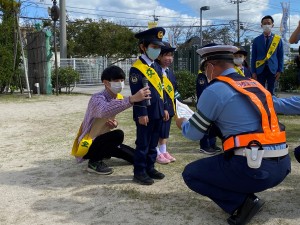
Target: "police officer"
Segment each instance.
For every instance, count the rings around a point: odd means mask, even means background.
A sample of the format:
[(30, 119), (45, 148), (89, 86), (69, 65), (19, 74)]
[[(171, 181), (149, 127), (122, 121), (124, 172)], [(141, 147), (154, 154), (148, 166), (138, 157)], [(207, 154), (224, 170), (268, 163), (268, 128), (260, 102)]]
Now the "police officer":
[(129, 81), (132, 95), (148, 84), (151, 92), (151, 98), (150, 102), (144, 101), (134, 103), (133, 110), (133, 118), (136, 124), (136, 146), (134, 158), (134, 174), (133, 181), (145, 185), (150, 185), (154, 183), (154, 179), (164, 179), (164, 174), (156, 170), (154, 167), (157, 155), (156, 147), (159, 139), (159, 133), (163, 119), (167, 113), (167, 106), (164, 101), (164, 95), (162, 83), (162, 70), (155, 60), (159, 55), (161, 50), (161, 46), (163, 46), (162, 39), (166, 31), (161, 27), (156, 27), (136, 34), (135, 36), (139, 41), (139, 48), (142, 55), (138, 59), (133, 65), (130, 70), (129, 77)]
[(291, 114), (300, 114), (300, 97), (281, 99), (274, 97), (255, 80), (241, 76), (234, 70), (233, 53), (237, 51), (237, 47), (225, 45), (213, 45), (209, 47), (205, 46), (197, 51), (200, 55), (208, 78), (213, 79), (211, 84), (205, 89), (200, 97), (195, 114), (188, 120), (182, 118), (176, 119), (176, 125), (181, 128), (184, 136), (192, 140), (200, 140), (205, 133), (209, 132), (209, 127), (214, 123), (219, 129), (222, 141), (224, 153), (197, 160), (186, 166), (183, 172), (183, 178), (188, 187), (194, 191), (211, 199), (225, 211), (231, 215), (226, 221), (230, 224), (247, 224), (262, 207), (265, 202), (254, 194), (273, 187), (281, 183), (290, 172), (291, 168), (284, 128), (278, 121), (276, 113)]

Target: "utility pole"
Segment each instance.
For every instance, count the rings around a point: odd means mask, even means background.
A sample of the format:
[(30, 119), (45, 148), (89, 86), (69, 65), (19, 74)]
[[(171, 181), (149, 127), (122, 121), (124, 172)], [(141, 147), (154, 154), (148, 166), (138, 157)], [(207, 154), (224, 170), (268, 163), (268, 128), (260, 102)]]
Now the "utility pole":
[(67, 47), (66, 30), (66, 0), (59, 0), (60, 7), (60, 17), (59, 15), (60, 21), (60, 58), (62, 59), (67, 58)]
[(239, 13), (240, 9), (239, 8), (239, 4), (244, 2), (247, 0), (230, 0), (231, 3), (236, 4), (237, 4), (237, 45), (240, 45), (240, 22)]

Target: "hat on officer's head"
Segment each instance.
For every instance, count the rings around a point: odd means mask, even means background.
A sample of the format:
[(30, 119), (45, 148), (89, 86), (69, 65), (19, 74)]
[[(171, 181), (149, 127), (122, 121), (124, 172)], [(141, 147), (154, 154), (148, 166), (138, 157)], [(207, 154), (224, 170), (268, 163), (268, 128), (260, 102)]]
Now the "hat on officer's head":
[(248, 52), (242, 47), (238, 47), (238, 51), (237, 51), (233, 54), (241, 54), (245, 56), (249, 55), (248, 54)]
[(174, 52), (176, 48), (172, 47), (169, 42), (167, 42), (163, 41), (164, 46), (161, 46), (161, 50), (160, 55), (162, 55), (170, 52)]
[(235, 53), (238, 49), (237, 47), (230, 45), (220, 45), (213, 43), (206, 45), (196, 51), (201, 57), (200, 69), (202, 70), (205, 62), (207, 61), (214, 60), (224, 60), (233, 62), (233, 53)]
[(135, 34), (135, 38), (139, 39), (141, 44), (142, 43), (145, 41), (147, 41), (153, 44), (159, 45), (160, 46), (164, 46), (162, 39), (165, 33), (165, 29), (161, 27), (155, 27)]

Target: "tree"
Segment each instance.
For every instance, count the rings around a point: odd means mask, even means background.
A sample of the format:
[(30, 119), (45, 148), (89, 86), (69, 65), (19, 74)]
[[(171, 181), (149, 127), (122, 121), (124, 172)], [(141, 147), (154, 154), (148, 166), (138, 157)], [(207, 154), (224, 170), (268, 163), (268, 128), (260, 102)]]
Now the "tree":
[(68, 56), (86, 57), (91, 56), (102, 56), (120, 58), (128, 58), (137, 53), (137, 41), (134, 37), (134, 33), (126, 27), (124, 27), (102, 19), (103, 20), (98, 21), (87, 18), (83, 20), (76, 20), (75, 22), (69, 23), (67, 28), (68, 44)]
[(0, 10), (2, 13), (2, 20), (0, 24), (0, 94), (4, 91), (5, 86), (19, 86), (20, 89), (22, 85), (19, 78), (19, 72), (18, 68), (20, 63), (20, 49), (17, 44), (16, 20), (16, 16), (20, 8), (20, 4), (14, 1), (10, 0), (2, 0), (0, 3)]

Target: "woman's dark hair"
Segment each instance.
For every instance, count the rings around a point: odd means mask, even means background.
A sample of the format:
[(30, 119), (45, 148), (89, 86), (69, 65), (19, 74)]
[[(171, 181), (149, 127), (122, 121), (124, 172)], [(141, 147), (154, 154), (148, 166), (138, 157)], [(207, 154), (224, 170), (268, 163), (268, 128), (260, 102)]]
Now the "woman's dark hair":
[(120, 79), (125, 79), (126, 76), (124, 72), (120, 67), (113, 65), (108, 67), (102, 72), (101, 79), (101, 81), (106, 80), (110, 81)]

